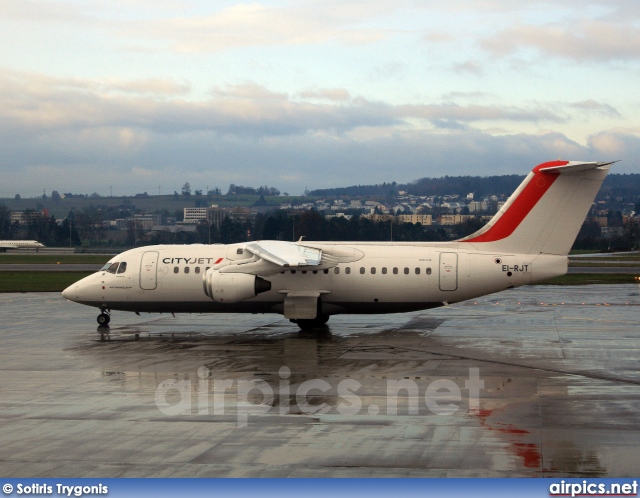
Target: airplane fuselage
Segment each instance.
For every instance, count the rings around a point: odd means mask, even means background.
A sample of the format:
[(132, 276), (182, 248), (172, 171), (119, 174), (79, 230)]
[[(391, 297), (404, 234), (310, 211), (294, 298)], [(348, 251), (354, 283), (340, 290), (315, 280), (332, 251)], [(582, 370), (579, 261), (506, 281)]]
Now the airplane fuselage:
[(44, 244), (34, 240), (0, 240), (0, 251), (4, 252), (8, 249), (18, 249), (33, 248), (37, 249), (45, 247)]
[(126, 263), (126, 269), (118, 273), (118, 265), (110, 270), (106, 267), (65, 290), (65, 296), (79, 303), (106, 309), (142, 312), (187, 312), (210, 313), (233, 312), (284, 313), (284, 297), (291, 292), (320, 292), (321, 314), (330, 315), (344, 313), (388, 313), (420, 310), (457, 302), (546, 279), (566, 273), (568, 259), (564, 256), (479, 252), (466, 243), (351, 243), (347, 244), (305, 242), (306, 246), (324, 250), (348, 252), (352, 261), (339, 263), (334, 267), (318, 270), (286, 269), (268, 278), (272, 289), (252, 298), (230, 303), (215, 301), (205, 293), (204, 276), (208, 269), (242, 250), (246, 243), (227, 245), (167, 245), (151, 246), (126, 251), (111, 260), (110, 265)]

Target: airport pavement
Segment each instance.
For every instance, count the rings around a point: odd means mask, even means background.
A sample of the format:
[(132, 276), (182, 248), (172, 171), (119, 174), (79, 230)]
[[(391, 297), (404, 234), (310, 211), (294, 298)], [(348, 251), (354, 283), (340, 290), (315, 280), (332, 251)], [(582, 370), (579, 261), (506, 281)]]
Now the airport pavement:
[(575, 287), (543, 286), (526, 287), (426, 312), (377, 316), (335, 316), (321, 331), (301, 333), (279, 315), (137, 315), (114, 312), (109, 335), (98, 333), (94, 310), (68, 302), (56, 294), (0, 294), (0, 475), (8, 477), (268, 476), (287, 477), (555, 476), (637, 476), (640, 469), (636, 456), (640, 445), (640, 328), (638, 324), (640, 288), (637, 284)]

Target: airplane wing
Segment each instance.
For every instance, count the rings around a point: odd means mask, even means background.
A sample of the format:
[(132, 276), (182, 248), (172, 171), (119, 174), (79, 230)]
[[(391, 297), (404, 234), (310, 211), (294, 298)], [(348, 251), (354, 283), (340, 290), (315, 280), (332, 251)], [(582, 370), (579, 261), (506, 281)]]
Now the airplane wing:
[(250, 254), (250, 258), (235, 260), (226, 259), (215, 266), (210, 269), (222, 273), (242, 273), (263, 276), (270, 276), (287, 270), (318, 271), (328, 269), (337, 265), (343, 258), (334, 256), (321, 249), (298, 243), (271, 240), (267, 241), (250, 242), (243, 249)]
[(294, 243), (270, 240), (271, 241), (262, 241), (249, 244), (244, 248), (256, 256), (268, 261), (286, 268), (304, 266), (316, 266), (320, 264), (322, 259), (322, 250)]
[[(316, 272), (327, 271), (340, 263), (355, 262), (364, 257), (364, 253), (358, 249), (347, 245), (326, 243), (318, 244), (308, 244), (269, 240), (252, 242), (232, 250), (238, 255), (242, 255), (242, 259), (234, 259), (229, 255), (206, 271), (203, 280), (205, 294), (215, 301), (220, 302), (233, 303), (252, 298), (261, 293), (271, 290), (271, 282), (264, 278), (288, 271)], [(318, 312), (318, 300), (321, 294), (330, 293), (330, 290), (318, 289), (305, 291), (281, 289), (277, 291), (285, 296), (283, 307), (285, 317), (291, 319), (316, 319)]]

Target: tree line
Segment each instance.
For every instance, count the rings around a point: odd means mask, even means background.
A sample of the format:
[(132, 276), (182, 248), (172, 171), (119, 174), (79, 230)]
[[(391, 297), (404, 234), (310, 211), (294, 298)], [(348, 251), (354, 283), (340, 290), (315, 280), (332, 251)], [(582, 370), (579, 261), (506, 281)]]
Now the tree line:
[[(54, 216), (44, 217), (40, 216), (31, 218), (25, 225), (21, 225), (16, 222), (11, 223), (10, 214), (10, 210), (5, 205), (0, 205), (0, 238), (8, 240), (22, 239), (31, 240), (36, 240), (48, 246), (71, 246), (80, 245), (81, 241), (81, 234), (78, 223), (74, 227), (72, 218), (68, 218), (58, 224)], [(31, 211), (36, 212), (35, 210), (25, 210), (26, 215)], [(80, 219), (87, 216), (80, 213)]]
[[(399, 184), (395, 182), (372, 185), (361, 185), (341, 188), (319, 189), (310, 191), (308, 195), (321, 197), (360, 196), (367, 196), (388, 197), (397, 196), (400, 191), (404, 191), (411, 195), (422, 196), (440, 196), (455, 194), (463, 196), (473, 192), (477, 198), (494, 194), (498, 195), (505, 194), (510, 195), (519, 185), (525, 177), (521, 175), (500, 175), (487, 177), (473, 176), (446, 176), (439, 178), (422, 178), (406, 184)], [(625, 174), (609, 173), (605, 179), (599, 193), (599, 198), (610, 197), (637, 197), (640, 190), (640, 174)]]
[[(259, 214), (252, 220), (241, 221), (226, 217), (219, 226), (202, 222), (196, 226), (195, 232), (146, 232), (137, 224), (130, 220), (126, 233), (109, 231), (103, 222), (105, 213), (94, 206), (72, 212), (59, 224), (54, 217), (34, 217), (26, 224), (10, 223), (10, 209), (0, 204), (0, 239), (35, 239), (49, 246), (134, 246), (158, 244), (233, 243), (255, 240), (272, 240), (297, 241), (302, 237), (309, 241), (380, 241), (413, 242), (444, 241), (469, 235), (482, 227), (483, 221), (473, 218), (451, 228), (451, 234), (442, 228), (408, 223), (375, 222), (357, 215), (350, 218), (338, 217), (327, 219), (320, 213), (314, 210), (292, 213), (282, 210)], [(608, 223), (610, 227), (620, 227), (620, 232), (608, 237), (602, 235), (598, 222), (587, 219), (581, 228), (573, 248), (596, 250), (623, 250), (637, 247), (640, 236), (640, 227), (633, 217), (624, 222), (619, 211), (610, 211)], [(122, 218), (129, 213), (121, 212)], [(116, 240), (114, 234), (121, 235)]]

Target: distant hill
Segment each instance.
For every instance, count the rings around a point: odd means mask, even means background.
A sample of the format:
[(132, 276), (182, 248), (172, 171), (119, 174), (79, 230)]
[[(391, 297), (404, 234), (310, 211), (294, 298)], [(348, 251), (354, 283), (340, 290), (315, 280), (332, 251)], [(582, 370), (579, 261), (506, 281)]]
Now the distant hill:
[(615, 197), (624, 197), (628, 198), (636, 196), (636, 197), (640, 196), (640, 174), (618, 174), (612, 173), (607, 176), (599, 193), (598, 198), (602, 198), (606, 196)]
[(476, 197), (480, 197), (493, 194), (511, 194), (523, 180), (525, 176), (517, 175), (503, 175), (501, 176), (479, 177), (466, 176), (454, 177), (446, 176), (439, 179), (425, 178), (417, 180), (408, 185), (405, 190), (412, 195), (429, 196), (441, 196), (449, 194), (455, 194), (463, 196), (469, 193), (474, 193)]
[[(308, 195), (320, 197), (392, 196), (397, 195), (399, 191), (405, 191), (409, 194), (423, 196), (441, 196), (451, 194), (455, 194), (463, 196), (469, 193), (474, 193), (477, 198), (488, 195), (510, 194), (515, 190), (525, 177), (521, 175), (503, 175), (490, 177), (470, 176), (447, 176), (439, 178), (423, 178), (407, 184), (387, 183), (375, 185), (362, 185), (339, 188), (313, 190)], [(599, 197), (609, 196), (614, 197), (629, 197), (640, 196), (640, 174), (620, 174), (612, 173), (607, 176), (600, 192)]]
[(394, 182), (389, 184), (385, 183), (377, 185), (363, 185), (325, 189), (319, 189), (309, 192), (309, 196), (316, 197), (347, 197), (370, 196), (375, 197), (396, 196), (400, 190), (406, 190), (406, 185), (399, 185)]

